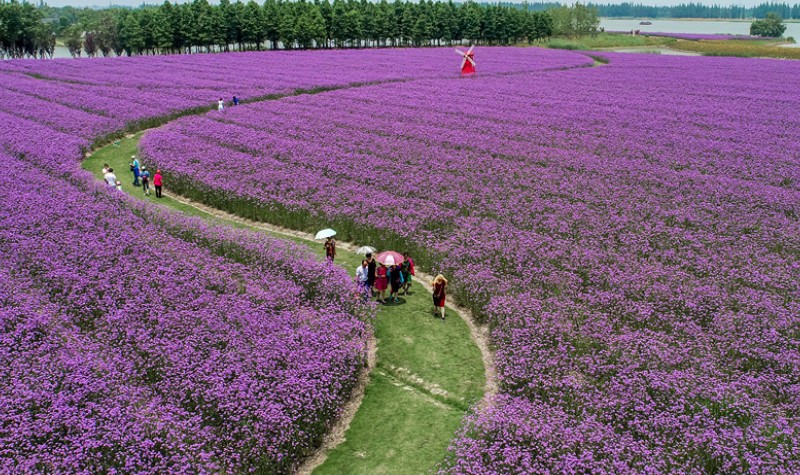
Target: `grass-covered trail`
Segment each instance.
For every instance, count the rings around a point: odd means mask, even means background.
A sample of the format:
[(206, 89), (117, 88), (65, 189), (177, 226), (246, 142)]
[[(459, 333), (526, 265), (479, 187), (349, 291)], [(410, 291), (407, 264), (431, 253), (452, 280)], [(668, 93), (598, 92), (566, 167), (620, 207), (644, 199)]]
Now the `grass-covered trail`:
[[(482, 397), (485, 381), (481, 352), (471, 338), (468, 325), (449, 308), (446, 323), (432, 317), (430, 293), (417, 283), (412, 288), (412, 295), (400, 296), (400, 303), (380, 307), (375, 324), (375, 336), (377, 340), (377, 366), (370, 376), (363, 401), (344, 436), (346, 440), (329, 453), (325, 462), (314, 470), (313, 474), (417, 474), (430, 472), (443, 460), (447, 447), (467, 409)], [(170, 197), (169, 183), (165, 183), (163, 199), (156, 199), (153, 189), (150, 196), (145, 196), (141, 189), (132, 186), (133, 177), (128, 167), (130, 156), (138, 153), (140, 133), (132, 137), (121, 139), (118, 145), (109, 145), (96, 151), (81, 165), (100, 179), (103, 164), (107, 163), (113, 168), (125, 191), (138, 198), (157, 203), (192, 216), (198, 216), (218, 224), (252, 228), (261, 232), (270, 232), (256, 226), (251, 226), (241, 220), (231, 220)], [(336, 262), (353, 275), (362, 257), (339, 248)], [(274, 236), (305, 244), (322, 259), (325, 255), (321, 243), (282, 234), (269, 233)]]

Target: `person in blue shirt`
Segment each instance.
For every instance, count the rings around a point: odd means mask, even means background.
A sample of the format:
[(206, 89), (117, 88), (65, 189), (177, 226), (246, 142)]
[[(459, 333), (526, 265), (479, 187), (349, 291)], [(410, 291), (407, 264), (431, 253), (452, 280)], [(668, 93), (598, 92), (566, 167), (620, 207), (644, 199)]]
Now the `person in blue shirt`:
[(238, 97), (234, 95), (232, 101), (233, 105), (236, 106), (240, 103), (238, 102), (240, 102)]
[(392, 264), (389, 268), (388, 277), (391, 289), (390, 293), (390, 297), (391, 301), (397, 303), (398, 299), (397, 297), (399, 290), (403, 283), (403, 279), (400, 267)]
[(145, 195), (149, 196), (150, 187), (149, 185), (150, 179), (150, 175), (149, 171), (147, 171), (145, 166), (142, 166), (140, 174), (141, 182), (143, 190)]
[(133, 186), (140, 186), (139, 178), (140, 170), (140, 164), (138, 160), (135, 155), (131, 156), (132, 161), (130, 164), (130, 168), (133, 174), (134, 179)]

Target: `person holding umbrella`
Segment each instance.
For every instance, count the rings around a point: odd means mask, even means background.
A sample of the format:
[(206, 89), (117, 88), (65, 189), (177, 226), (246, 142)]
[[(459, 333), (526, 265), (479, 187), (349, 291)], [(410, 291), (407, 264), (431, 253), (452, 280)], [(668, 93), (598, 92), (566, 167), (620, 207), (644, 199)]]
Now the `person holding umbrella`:
[(327, 259), (332, 262), (334, 261), (336, 254), (336, 245), (335, 240), (331, 237), (327, 237), (324, 246)]
[(328, 228), (320, 231), (315, 235), (315, 239), (318, 240), (325, 239), (324, 247), (326, 256), (327, 259), (332, 262), (335, 258), (336, 252), (336, 246), (335, 242), (332, 238), (336, 235), (336, 231), (332, 229)]
[(438, 274), (435, 279), (430, 283), (433, 288), (433, 305), (434, 307), (433, 312), (435, 316), (438, 309), (441, 314), (441, 319), (445, 321), (445, 303), (447, 286), (448, 282), (442, 274)]

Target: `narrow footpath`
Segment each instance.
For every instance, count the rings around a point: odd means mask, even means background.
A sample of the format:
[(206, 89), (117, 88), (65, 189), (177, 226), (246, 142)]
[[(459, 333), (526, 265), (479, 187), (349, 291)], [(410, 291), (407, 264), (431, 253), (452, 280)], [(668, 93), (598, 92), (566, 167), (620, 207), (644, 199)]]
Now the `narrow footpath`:
[[(497, 390), (486, 329), (475, 325), (466, 310), (448, 306), (446, 323), (432, 316), (429, 277), (419, 272), (409, 295), (401, 295), (398, 303), (379, 307), (370, 358), (370, 366), (363, 373), (351, 399), (337, 424), (332, 427), (321, 448), (298, 467), (297, 473), (313, 474), (414, 474), (431, 472), (444, 459), (447, 447), (468, 409), (477, 404), (485, 404)], [(170, 194), (167, 182), (162, 199), (143, 195), (141, 188), (132, 187), (132, 176), (128, 169), (129, 156), (138, 153), (138, 141), (145, 132), (139, 132), (90, 153), (81, 165), (100, 179), (104, 162), (114, 168), (126, 192), (137, 198), (205, 219), (215, 224), (246, 228), (305, 245), (320, 258), (324, 258), (323, 245), (308, 234), (248, 220)], [(362, 257), (351, 252), (358, 246), (371, 243), (340, 243), (336, 262), (353, 275)]]

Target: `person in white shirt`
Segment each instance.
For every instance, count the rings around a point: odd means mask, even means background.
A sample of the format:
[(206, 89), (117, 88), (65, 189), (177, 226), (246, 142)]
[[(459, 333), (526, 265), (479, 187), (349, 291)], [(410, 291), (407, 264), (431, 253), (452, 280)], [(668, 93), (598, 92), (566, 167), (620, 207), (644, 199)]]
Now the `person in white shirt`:
[(107, 185), (112, 187), (116, 186), (117, 181), (117, 177), (116, 176), (113, 172), (113, 168), (108, 168), (106, 173), (104, 175), (104, 179), (107, 184)]
[(222, 98), (220, 98), (218, 102), (218, 110), (221, 111), (224, 109), (224, 102)]
[(121, 182), (119, 181), (120, 180), (116, 181), (116, 189), (119, 191), (123, 191)]
[(366, 301), (371, 297), (371, 290), (368, 281), (368, 262), (366, 259), (362, 260), (362, 264), (356, 270), (356, 281), (363, 300)]

